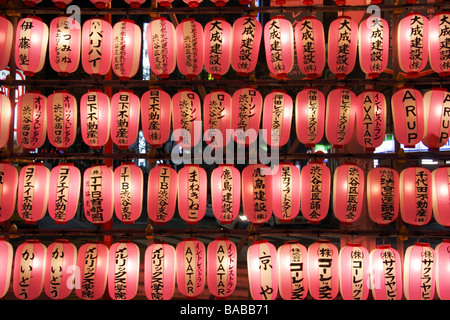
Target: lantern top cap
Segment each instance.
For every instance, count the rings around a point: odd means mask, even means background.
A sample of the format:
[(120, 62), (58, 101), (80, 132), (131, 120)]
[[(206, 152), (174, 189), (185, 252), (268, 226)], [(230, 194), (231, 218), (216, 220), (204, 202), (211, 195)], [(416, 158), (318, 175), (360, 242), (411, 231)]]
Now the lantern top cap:
[(254, 244), (257, 244), (268, 243), (268, 240), (266, 239), (262, 239), (264, 240), (258, 240), (254, 241)]
[(224, 237), (226, 236), (222, 237), (215, 237), (215, 240), (229, 240), (229, 237)]
[(430, 244), (429, 243), (419, 242), (415, 242), (414, 244), (415, 246), (430, 247)]
[(69, 243), (71, 242), (67, 239), (56, 239), (56, 241), (54, 242), (59, 243)]
[(299, 241), (295, 240), (287, 240), (289, 241), (285, 241), (284, 244), (299, 244), (300, 245)]
[(315, 16), (314, 15), (308, 15), (310, 16), (305, 16), (300, 20), (317, 20)]
[(270, 19), (273, 20), (278, 19), (282, 19), (286, 20), (287, 19), (283, 16), (281, 15), (278, 15), (274, 16)]
[(347, 246), (354, 247), (362, 247), (362, 244), (360, 243), (347, 243)]
[(286, 93), (286, 91), (281, 89), (274, 89), (273, 88), (272, 93)]
[(216, 20), (226, 21), (227, 20), (223, 17), (213, 17), (211, 20), (211, 21)]
[(55, 89), (54, 94), (61, 93), (69, 93), (69, 91), (67, 90), (56, 90)]
[(183, 241), (197, 241), (197, 238), (195, 237), (190, 237), (186, 238), (183, 238)]
[(36, 16), (30, 15), (29, 15), (26, 17), (22, 19), (35, 19), (41, 21), (42, 21), (42, 18)]
[(450, 239), (443, 239), (443, 243), (450, 243)]
[(158, 20), (167, 20), (167, 18), (162, 16), (157, 17), (153, 18), (153, 20), (151, 21)]
[(385, 245), (377, 245), (376, 248), (379, 249), (388, 249), (392, 248), (391, 245), (387, 244), (383, 244)]
[(134, 25), (135, 21), (134, 20), (128, 19), (122, 19), (118, 22), (126, 22), (133, 23)]
[(181, 22), (196, 21), (195, 18), (191, 18), (193, 17), (189, 18), (186, 18), (181, 21)]
[(314, 242), (319, 243), (330, 243), (330, 241), (326, 239), (318, 239)]
[(415, 16), (413, 15), (418, 15), (423, 16), (420, 12), (411, 12), (407, 14), (406, 17)]
[(25, 243), (41, 243), (40, 239), (27, 239), (26, 238)]

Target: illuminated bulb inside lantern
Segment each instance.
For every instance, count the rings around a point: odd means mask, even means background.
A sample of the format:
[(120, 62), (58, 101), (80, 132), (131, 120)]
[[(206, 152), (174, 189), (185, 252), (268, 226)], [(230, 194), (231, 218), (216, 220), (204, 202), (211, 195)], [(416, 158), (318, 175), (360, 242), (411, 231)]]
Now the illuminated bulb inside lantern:
[(42, 39), (41, 39), (40, 35), (33, 34), (31, 37), (31, 44), (36, 45), (40, 44)]
[(417, 271), (421, 270), (421, 259), (415, 258), (415, 257), (410, 260), (410, 265), (412, 270)]
[(447, 197), (448, 195), (448, 187), (441, 186), (439, 189), (439, 194), (444, 197)]

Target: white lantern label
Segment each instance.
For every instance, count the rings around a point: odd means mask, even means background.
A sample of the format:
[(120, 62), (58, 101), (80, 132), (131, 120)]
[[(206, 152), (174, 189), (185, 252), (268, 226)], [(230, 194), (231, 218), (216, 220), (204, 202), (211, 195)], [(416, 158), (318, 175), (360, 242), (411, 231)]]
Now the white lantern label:
[(432, 250), (427, 247), (423, 247), (421, 256), (422, 260), (421, 261), (421, 287), (420, 285), (421, 293), (421, 300), (430, 300), (433, 288), (432, 284), (432, 280), (434, 264), (434, 254)]
[[(56, 54), (55, 55), (55, 62), (58, 64), (68, 65), (68, 64), (72, 63), (70, 56), (70, 52), (72, 51), (70, 44), (70, 41), (72, 37), (70, 33), (72, 18), (60, 17), (56, 24), (56, 31), (55, 36), (56, 38), (54, 50)], [(65, 66), (60, 69), (65, 70)]]
[(24, 301), (28, 298), (32, 275), (33, 267), (33, 263), (35, 256), (32, 244), (26, 244), (23, 248), (21, 253), (19, 277), (20, 281), (19, 290), (19, 295)]
[(363, 95), (363, 102), (362, 109), (363, 117), (362, 121), (363, 127), (363, 143), (365, 147), (371, 147), (379, 141), (384, 139), (384, 129), (383, 131), (384, 122), (382, 118), (383, 108), (383, 102), (381, 94), (377, 92), (370, 92)]
[[(301, 20), (301, 30), (300, 28), (301, 33), (303, 50), (303, 58), (302, 56), (303, 62), (302, 61), (303, 67), (306, 72), (315, 73), (317, 69), (316, 62), (316, 54), (314, 34), (314, 30), (312, 24), (312, 20), (308, 19)], [(297, 57), (298, 59), (301, 57)]]
[(20, 31), (18, 37), (20, 37), (18, 51), (19, 63), (23, 68), (25, 65), (25, 69), (29, 64), (29, 51), (31, 43), (31, 32), (33, 27), (33, 19), (31, 18), (24, 18), (20, 27)]
[(228, 277), (230, 272), (229, 268), (228, 257), (228, 250), (225, 241), (219, 241), (217, 246), (216, 253), (216, 278), (217, 292), (219, 296), (226, 296), (230, 291)]
[(358, 169), (354, 166), (349, 166), (347, 176), (347, 206), (345, 216), (346, 220), (351, 221), (355, 218), (357, 210), (358, 202), (360, 201), (359, 196), (359, 192), (360, 178)]
[(127, 93), (121, 93), (119, 96), (118, 106), (117, 125), (117, 132), (116, 137), (118, 140), (118, 144), (125, 145), (129, 143), (128, 135), (129, 127), (128, 129), (130, 114), (130, 95)]
[(221, 127), (221, 119), (225, 117), (224, 112), (225, 108), (223, 104), (225, 100), (225, 94), (218, 92), (213, 92), (208, 106), (209, 114), (209, 123), (208, 137), (211, 141), (212, 146), (217, 144), (215, 137), (218, 133)]
[(60, 295), (61, 285), (67, 285), (61, 283), (63, 274), (63, 261), (64, 255), (63, 244), (57, 243), (56, 242), (51, 253), (50, 280), (50, 293), (53, 299), (57, 299)]
[(318, 114), (319, 110), (318, 103), (318, 99), (317, 90), (308, 90), (308, 98), (307, 117), (308, 121), (307, 132), (308, 141), (312, 143), (316, 140), (318, 129), (319, 131), (318, 124)]
[(333, 260), (332, 258), (333, 254), (333, 250), (325, 243), (321, 243), (317, 250), (318, 263), (319, 279), (319, 299), (324, 300), (331, 299), (332, 290), (332, 286), (331, 284), (333, 279), (332, 274)]
[(56, 191), (57, 193), (55, 201), (55, 219), (63, 221), (65, 218), (67, 211), (67, 206), (69, 197), (70, 175), (70, 168), (67, 166), (61, 166), (58, 172), (57, 183)]
[(200, 248), (200, 244), (192, 241), (187, 241), (184, 250), (184, 268), (185, 274), (184, 285), (188, 296), (194, 296), (196, 293), (196, 288), (199, 288), (201, 285), (202, 277), (204, 276), (202, 273), (203, 271), (201, 266), (204, 261), (201, 261)]
[(349, 68), (348, 64), (349, 64), (348, 60), (350, 54), (349, 49), (351, 45), (351, 35), (353, 31), (349, 19), (344, 18), (340, 20), (338, 30), (338, 41), (337, 64), (337, 73), (346, 73)]
[(130, 172), (131, 174), (131, 168), (127, 165), (122, 165), (120, 173), (120, 198), (121, 216), (124, 221), (129, 221), (131, 217), (131, 197), (133, 189), (132, 184), (131, 177)]
[(267, 203), (266, 186), (266, 179), (262, 168), (256, 167), (253, 172), (253, 184), (254, 206), (254, 219), (258, 221), (265, 221), (268, 215), (266, 201)]
[[(32, 100), (31, 102), (28, 98), (24, 98), (23, 101), (21, 123), (21, 128), (22, 136), (21, 141), (22, 145), (27, 146), (31, 148), (39, 143), (39, 135), (42, 134), (45, 118), (45, 113), (44, 115), (45, 108), (42, 104), (42, 96), (37, 95), (35, 96), (30, 96)], [(32, 105), (30, 106), (30, 102)]]
[(88, 187), (88, 199), (85, 205), (87, 210), (85, 215), (89, 216), (90, 215), (93, 221), (103, 222), (103, 207), (102, 205), (104, 200), (102, 193), (102, 172), (100, 167), (94, 167), (90, 170), (89, 181), (87, 181)]
[(322, 173), (322, 169), (321, 165), (313, 164), (310, 167), (310, 174), (311, 178), (310, 185), (310, 204), (309, 208), (310, 210), (307, 214), (311, 220), (317, 220), (320, 216), (320, 212), (322, 197), (322, 186), (323, 180)]
[(180, 98), (179, 105), (181, 116), (180, 125), (181, 123), (181, 136), (184, 142), (188, 144), (191, 139), (191, 135), (193, 124), (196, 119), (194, 114), (196, 110), (194, 106), (195, 94), (190, 92), (182, 92)]
[(209, 49), (208, 51), (209, 55), (209, 63), (211, 67), (211, 71), (214, 73), (222, 73), (221, 58), (223, 46), (223, 31), (222, 22), (219, 20), (213, 20), (211, 23), (209, 32), (210, 36)]
[(274, 70), (278, 72), (282, 72), (286, 69), (283, 63), (282, 55), (281, 40), (281, 30), (280, 23), (279, 19), (272, 19), (269, 23), (270, 58), (271, 63), (273, 64)]
[(162, 166), (159, 174), (158, 187), (158, 198), (157, 209), (158, 207), (156, 218), (157, 221), (165, 221), (169, 204), (169, 193), (171, 185), (171, 178), (170, 173), (170, 169)]
[(397, 267), (394, 252), (388, 249), (383, 249), (385, 250), (381, 250), (381, 256), (383, 268), (384, 280), (384, 285), (385, 287), (387, 300), (396, 300), (398, 293), (398, 287), (397, 289), (398, 281), (396, 276), (397, 274), (396, 269)]
[(58, 146), (62, 146), (70, 142), (73, 128), (73, 124), (72, 124), (74, 116), (73, 114), (70, 96), (66, 94), (61, 95), (55, 95), (53, 102), (52, 113), (53, 111), (53, 127), (54, 141)]
[[(198, 55), (197, 49), (199, 48), (199, 39), (202, 35), (198, 31), (194, 22), (195, 21), (186, 21), (183, 25), (183, 37), (185, 64), (190, 73), (194, 74), (198, 74), (203, 66), (200, 59)], [(203, 50), (203, 48), (200, 49)]]
[(413, 70), (420, 70), (422, 65), (423, 57), (423, 52), (424, 46), (429, 45), (423, 41), (424, 35), (424, 21), (422, 15), (412, 15), (410, 23), (410, 29), (409, 60), (409, 67)]
[(415, 186), (416, 204), (416, 216), (415, 221), (419, 224), (425, 222), (427, 219), (428, 206), (432, 204), (429, 203), (428, 194), (429, 178), (427, 172), (422, 168), (417, 168), (415, 171), (415, 183), (414, 188)]
[(341, 93), (339, 112), (337, 136), (337, 141), (342, 142), (346, 139), (348, 132), (350, 124), (351, 106), (351, 93), (348, 89), (343, 89)]
[(102, 20), (98, 19), (92, 19), (90, 24), (89, 45), (89, 63), (92, 70), (94, 74), (98, 72), (100, 68), (101, 64), (99, 62), (102, 58), (102, 47), (103, 35)]
[(271, 145), (279, 145), (280, 141), (281, 129), (283, 124), (284, 104), (284, 94), (280, 93), (276, 93), (273, 95), (272, 106), (272, 110), (271, 133)]
[(167, 64), (169, 56), (169, 48), (171, 44), (172, 39), (169, 39), (168, 34), (168, 29), (170, 26), (168, 21), (161, 19), (162, 20), (157, 20), (152, 23), (151, 34), (152, 40), (153, 55), (153, 59), (155, 64), (155, 68), (162, 74), (169, 74), (168, 64)]
[(153, 248), (151, 258), (152, 256), (152, 268), (151, 272), (152, 276), (151, 287), (151, 296), (153, 300), (163, 300), (164, 280), (164, 259), (165, 255), (163, 246), (160, 244), (156, 244)]
[(198, 215), (200, 206), (199, 202), (200, 200), (200, 191), (199, 172), (198, 167), (194, 166), (190, 166), (189, 169), (188, 185), (189, 195), (188, 218), (190, 220), (195, 221)]
[(255, 106), (256, 90), (250, 89), (243, 89), (240, 94), (238, 100), (239, 98), (239, 108), (237, 116), (238, 117), (237, 132), (237, 143), (245, 143), (245, 131), (249, 128), (250, 118), (255, 115), (254, 110)]
[(154, 143), (158, 143), (161, 138), (160, 115), (161, 111), (160, 90), (150, 90), (149, 99), (148, 118), (149, 119), (148, 124), (148, 130), (149, 134), (148, 135), (147, 140)]
[(92, 146), (98, 143), (99, 134), (98, 130), (99, 114), (98, 97), (96, 93), (91, 93), (87, 95), (87, 106), (86, 104), (87, 112), (87, 138)]
[(221, 183), (222, 203), (221, 210), (223, 220), (228, 220), (232, 218), (233, 212), (233, 204), (234, 182), (233, 173), (230, 168), (224, 167), (222, 171), (221, 178)]
[(292, 192), (292, 168), (288, 165), (283, 165), (281, 168), (281, 211), (282, 217), (285, 219), (290, 219), (292, 214), (293, 197)]
[(126, 300), (127, 277), (128, 255), (128, 249), (126, 244), (122, 243), (117, 248), (115, 254), (115, 258), (114, 281), (114, 295), (115, 299), (120, 300)]
[(450, 56), (449, 52), (450, 34), (450, 15), (444, 13), (440, 15), (439, 22), (439, 36), (440, 50), (440, 54), (439, 58), (440, 60), (440, 65), (443, 70), (450, 70)]
[[(370, 34), (371, 62), (369, 69), (372, 72), (377, 72), (381, 71), (382, 67), (383, 42), (384, 30), (383, 24), (381, 19), (374, 17), (371, 20)], [(369, 23), (369, 21), (366, 22)]]
[(83, 280), (81, 285), (82, 293), (82, 297), (86, 299), (91, 299), (94, 295), (94, 282), (97, 265), (98, 252), (96, 244), (92, 244), (87, 247), (85, 253), (85, 260), (83, 274)]
[(125, 68), (127, 58), (127, 43), (131, 40), (128, 37), (127, 32), (126, 23), (122, 21), (123, 22), (119, 22), (119, 29), (116, 31), (115, 29), (114, 36), (113, 61), (113, 65), (114, 69), (118, 71), (121, 74), (125, 74), (126, 71)]
[(261, 290), (260, 294), (261, 294), (264, 300), (271, 300), (274, 288), (272, 286), (272, 274), (273, 264), (269, 246), (265, 243), (261, 243), (259, 246), (259, 266), (260, 276)]
[(292, 280), (292, 294), (291, 298), (294, 300), (300, 300), (304, 299), (304, 298), (307, 293), (305, 286), (305, 275), (306, 270), (304, 270), (305, 263), (304, 258), (305, 258), (302, 253), (300, 246), (297, 244), (290, 244), (290, 276)]
[(395, 207), (394, 200), (394, 191), (397, 187), (395, 183), (393, 170), (388, 168), (384, 169), (384, 167), (380, 172), (380, 185), (381, 189), (380, 193), (381, 197), (381, 217), (383, 221), (392, 221), (394, 214)]
[(243, 24), (243, 29), (241, 35), (241, 39), (240, 50), (238, 58), (239, 59), (238, 68), (244, 72), (250, 69), (251, 64), (252, 60), (252, 56), (255, 34), (256, 28), (254, 18), (252, 17), (244, 17), (245, 20)]
[(360, 248), (356, 247), (352, 247), (351, 256), (351, 260), (352, 282), (352, 296), (354, 300), (360, 300), (363, 298), (364, 280), (364, 265), (363, 260), (364, 256), (363, 252)]
[(32, 211), (34, 200), (34, 198), (36, 171), (34, 166), (27, 166), (25, 172), (24, 176), (23, 195), (23, 200), (21, 205), (22, 211), (22, 217), (25, 219), (32, 219)]

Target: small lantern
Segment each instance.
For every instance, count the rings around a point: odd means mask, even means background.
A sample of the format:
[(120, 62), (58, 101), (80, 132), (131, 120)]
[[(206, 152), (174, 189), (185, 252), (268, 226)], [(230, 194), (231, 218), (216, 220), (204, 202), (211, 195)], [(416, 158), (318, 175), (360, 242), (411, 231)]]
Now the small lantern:
[(55, 5), (55, 7), (59, 8), (64, 9), (71, 3), (72, 3), (72, 0), (53, 0), (53, 1)]
[(205, 215), (207, 203), (207, 175), (205, 169), (194, 164), (188, 164), (178, 171), (178, 208), (181, 218), (187, 222), (187, 224), (195, 224), (201, 220)]
[(417, 242), (413, 245), (408, 247), (405, 252), (404, 263), (404, 292), (406, 300), (434, 300), (436, 275), (435, 257), (435, 251), (431, 248), (429, 243), (423, 243)]
[(450, 167), (442, 166), (432, 171), (432, 207), (433, 215), (436, 221), (441, 225), (446, 227), (446, 228), (450, 227), (450, 200), (449, 202), (450, 194)]
[(82, 66), (85, 72), (95, 77), (99, 77), (103, 76), (110, 71), (112, 65), (113, 47), (113, 30), (111, 25), (108, 21), (98, 18), (94, 18), (85, 21), (82, 27), (82, 49), (81, 53), (82, 61)]
[(133, 144), (135, 143), (138, 137), (140, 118), (140, 110), (141, 106), (139, 97), (133, 93), (133, 91), (121, 89), (121, 90), (113, 95), (111, 99), (111, 140), (117, 145), (119, 149), (126, 150)]
[(181, 294), (190, 299), (195, 298), (203, 292), (206, 280), (206, 260), (205, 247), (203, 243), (195, 238), (187, 238), (177, 244), (176, 249), (177, 273), (177, 286)]
[(273, 148), (279, 148), (287, 144), (289, 140), (291, 131), (291, 125), (293, 114), (293, 102), (291, 97), (284, 91), (275, 89), (265, 97), (263, 111), (264, 109), (262, 123), (263, 135), (265, 142)]
[(448, 77), (450, 74), (450, 56), (448, 55), (448, 51), (446, 44), (450, 42), (450, 34), (448, 31), (450, 28), (450, 14), (447, 10), (447, 12), (440, 12), (436, 13), (429, 21), (429, 33), (428, 37), (429, 45), (429, 62), (432, 69), (442, 77)]
[(436, 88), (428, 91), (423, 95), (424, 109), (424, 135), (422, 141), (424, 145), (428, 147), (429, 151), (437, 151), (448, 142), (450, 131), (450, 92), (443, 88)]
[(113, 175), (113, 170), (109, 167), (105, 165), (91, 167), (85, 170), (83, 178), (83, 196), (84, 212), (87, 220), (95, 224), (104, 224), (112, 219), (114, 208), (114, 195), (113, 186), (114, 182)]
[(297, 217), (300, 211), (301, 184), (300, 180), (301, 178), (299, 169), (291, 163), (280, 163), (279, 165), (274, 167), (272, 178), (272, 193), (273, 191), (272, 199), (273, 213), (281, 222), (288, 223)]
[(317, 241), (308, 247), (308, 269), (309, 291), (314, 300), (334, 300), (339, 292), (339, 252), (336, 246), (327, 240), (315, 240)]
[(91, 0), (91, 1), (95, 6), (95, 7), (99, 9), (103, 9), (107, 7), (111, 2), (111, 0)]
[(0, 14), (0, 52), (3, 52), (0, 56), (0, 70), (5, 69), (9, 64), (12, 50), (13, 40), (14, 28), (12, 23), (4, 16)]
[(369, 279), (370, 275), (369, 271), (370, 267), (370, 256), (368, 250), (359, 244), (351, 244), (351, 243), (341, 248), (339, 255), (339, 265), (340, 291), (341, 295), (344, 300), (367, 300), (369, 295), (370, 287), (369, 288), (370, 281)]
[(207, 268), (208, 266), (207, 278), (208, 288), (211, 294), (215, 296), (218, 299), (225, 299), (233, 293), (235, 289), (237, 281), (237, 252), (236, 245), (226, 237), (222, 238), (219, 237), (210, 242), (207, 248)]
[(253, 300), (276, 300), (278, 293), (278, 274), (277, 251), (274, 245), (265, 240), (255, 241), (248, 249), (247, 254), (247, 263), (250, 293)]
[(177, 64), (179, 71), (189, 79), (193, 79), (200, 74), (203, 69), (204, 63), (204, 38), (202, 25), (193, 18), (189, 18), (181, 21), (176, 27), (177, 49)]
[(13, 264), (14, 254), (14, 250), (11, 244), (0, 237), (0, 258), (2, 262), (0, 265), (0, 298), (3, 298), (9, 290), (11, 281), (11, 273)]
[(125, 0), (126, 3), (130, 5), (131, 8), (140, 8), (142, 4), (143, 4), (147, 1), (145, 0)]
[(99, 149), (107, 143), (110, 137), (111, 119), (111, 109), (110, 98), (100, 90), (94, 89), (90, 89), (87, 93), (82, 96), (80, 102), (81, 131), (83, 140), (92, 149)]
[(10, 219), (15, 211), (16, 205), (18, 187), (19, 179), (19, 174), (17, 168), (9, 163), (4, 162), (0, 162), (0, 224)]
[(296, 241), (286, 242), (278, 248), (277, 252), (278, 274), (278, 279), (280, 296), (285, 300), (304, 300), (308, 294), (308, 261), (307, 248)]
[(128, 80), (135, 76), (140, 66), (140, 58), (142, 53), (141, 49), (142, 37), (142, 33), (140, 27), (131, 20), (123, 19), (113, 26), (113, 47), (112, 68), (114, 73), (122, 80)]
[(436, 283), (435, 281), (437, 296), (442, 300), (450, 300), (450, 239), (443, 239), (435, 248), (435, 269)]
[(231, 64), (232, 33), (232, 25), (222, 18), (214, 18), (206, 24), (204, 30), (204, 54), (205, 60), (204, 62), (206, 71), (211, 74), (214, 79), (219, 79), (228, 72)]
[(201, 103), (199, 95), (195, 92), (189, 89), (180, 89), (172, 98), (172, 107), (173, 135), (176, 143), (183, 148), (190, 149), (197, 145), (201, 140)]
[(13, 118), (12, 117), (11, 103), (8, 97), (2, 92), (0, 92), (0, 148), (4, 148), (7, 144), (9, 140), (11, 122)]
[(325, 116), (326, 100), (324, 94), (316, 88), (311, 87), (302, 90), (297, 94), (295, 104), (295, 124), (297, 137), (299, 141), (309, 148), (313, 147), (323, 139), (325, 127)]
[(213, 170), (211, 174), (211, 200), (212, 210), (215, 218), (219, 220), (221, 224), (230, 224), (239, 214), (241, 199), (240, 201), (241, 193), (241, 182), (239, 170), (230, 164), (223, 164)]
[(231, 122), (232, 116), (231, 112), (232, 104), (232, 100), (231, 95), (226, 92), (222, 89), (216, 89), (218, 90), (213, 90), (205, 96), (203, 107), (203, 121), (205, 140), (211, 148), (222, 148), (228, 145), (231, 137), (226, 131), (231, 129)]
[(143, 194), (143, 173), (141, 168), (137, 166), (132, 162), (128, 163), (123, 163), (114, 170), (114, 211), (117, 218), (125, 224), (131, 224), (139, 218), (142, 212)]
[(33, 91), (29, 90), (18, 98), (17, 107), (17, 139), (19, 144), (26, 150), (30, 151), (41, 147), (45, 143), (47, 132), (47, 119), (46, 110), (47, 98), (37, 91)]

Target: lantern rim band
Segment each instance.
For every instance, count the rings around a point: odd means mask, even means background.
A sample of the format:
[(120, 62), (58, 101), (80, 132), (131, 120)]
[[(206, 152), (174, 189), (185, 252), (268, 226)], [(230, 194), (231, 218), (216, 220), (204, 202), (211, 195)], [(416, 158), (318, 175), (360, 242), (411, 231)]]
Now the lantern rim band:
[(377, 245), (376, 248), (379, 249), (390, 249), (393, 247), (389, 244), (385, 244), (383, 245)]
[(254, 241), (254, 244), (259, 244), (266, 243), (270, 242), (266, 239), (262, 239), (264, 240), (258, 240)]
[(430, 244), (429, 243), (421, 242), (415, 242), (414, 244), (415, 246), (430, 247)]

